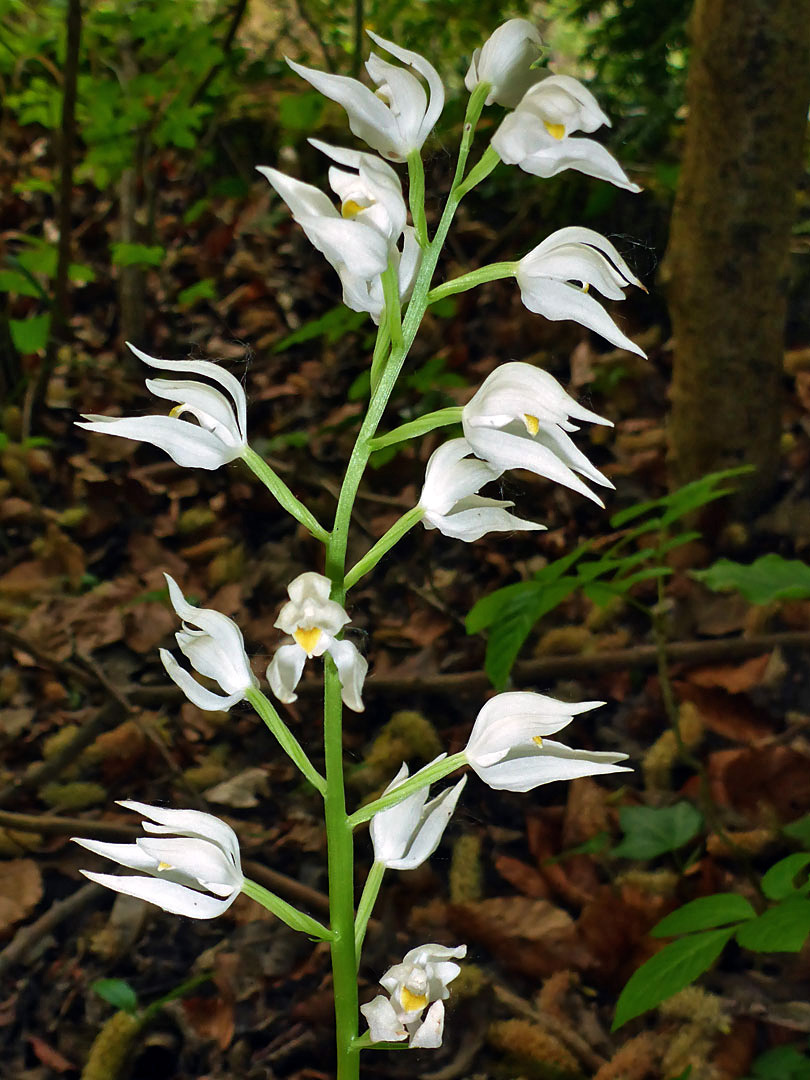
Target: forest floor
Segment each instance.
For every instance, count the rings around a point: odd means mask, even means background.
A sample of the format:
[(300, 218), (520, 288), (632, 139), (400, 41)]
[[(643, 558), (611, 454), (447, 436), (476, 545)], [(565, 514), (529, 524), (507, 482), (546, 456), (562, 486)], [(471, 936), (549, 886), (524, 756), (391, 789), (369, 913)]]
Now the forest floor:
[[(328, 951), (283, 926), (244, 896), (215, 922), (185, 920), (85, 882), (78, 871), (97, 862), (68, 840), (72, 835), (125, 840), (137, 835), (137, 820), (113, 804), (124, 798), (210, 810), (237, 830), (250, 875), (322, 918), (325, 910), (325, 840), (318, 804), (245, 705), (223, 715), (197, 710), (168, 682), (157, 655), (177, 627), (164, 586), (164, 570), (198, 603), (236, 618), (259, 677), (282, 636), (273, 626), (288, 582), (303, 570), (320, 569), (318, 545), (287, 519), (246, 471), (183, 471), (152, 447), (86, 433), (72, 425), (78, 413), (141, 414), (152, 409), (139, 366), (117, 342), (116, 299), (105, 263), (111, 206), (82, 188), (76, 260), (100, 268), (95, 281), (74, 291), (73, 349), (59, 360), (42, 414), (28, 417), (24, 402), (4, 407), (0, 486), (0, 656), (0, 1072), (13, 1080), (124, 1077), (123, 1061), (149, 1080), (325, 1080), (331, 1075), (332, 1013)], [(468, 959), (450, 997), (444, 1045), (437, 1052), (365, 1055), (367, 1077), (481, 1078), (586, 1077), (596, 1080), (731, 1080), (749, 1076), (763, 1050), (808, 1041), (808, 951), (760, 955), (731, 944), (700, 985), (610, 1034), (616, 998), (631, 974), (661, 946), (648, 931), (680, 903), (715, 892), (738, 892), (757, 902), (752, 880), (797, 845), (781, 830), (810, 812), (809, 601), (750, 606), (737, 594), (713, 594), (689, 574), (723, 554), (746, 563), (770, 550), (802, 559), (810, 542), (810, 349), (788, 353), (782, 463), (775, 500), (756, 521), (716, 524), (673, 554), (664, 588), (667, 637), (695, 648), (668, 668), (688, 758), (679, 757), (663, 702), (651, 631), (636, 603), (656, 605), (654, 580), (600, 609), (577, 591), (534, 628), (513, 674), (513, 687), (608, 704), (571, 724), (564, 737), (571, 745), (628, 752), (634, 772), (509, 794), (471, 782), (439, 850), (426, 866), (386, 878), (360, 971), (361, 1001), (377, 994), (377, 976), (418, 942), (467, 943)], [(583, 427), (577, 445), (614, 481), (607, 512), (526, 472), (504, 476), (502, 490), (522, 516), (548, 524), (547, 533), (490, 537), (469, 546), (417, 528), (351, 593), (352, 632), (370, 660), (365, 713), (346, 715), (349, 796), (356, 805), (380, 790), (397, 770), (461, 748), (491, 687), (483, 671), (485, 638), (466, 634), (464, 618), (477, 598), (530, 575), (586, 540), (615, 538), (609, 514), (666, 493), (665, 419), (672, 350), (657, 306), (638, 300), (615, 312), (650, 359), (602, 349), (570, 323), (547, 323), (525, 312), (513, 285), (498, 283), (462, 297), (449, 313), (427, 318), (385, 424), (462, 401), (500, 361), (517, 358), (543, 366), (615, 429)], [(168, 258), (145, 279), (149, 316), (138, 344), (156, 356), (220, 358), (246, 385), (250, 440), (321, 520), (328, 522), (361, 415), (370, 323), (349, 319), (342, 339), (327, 334), (278, 348), (335, 304), (335, 278), (258, 182), (246, 199), (214, 199), (189, 223), (183, 201), (159, 204), (157, 229)], [(368, 470), (358, 503), (349, 561), (356, 559), (417, 499), (434, 436), (428, 436)], [(652, 859), (616, 854), (623, 807), (668, 807), (683, 800), (700, 808), (703, 824), (689, 844)], [(320, 731), (317, 672), (313, 664), (286, 721), (318, 764)], [(36, 196), (9, 195), (0, 209), (0, 243), (10, 251), (42, 211)], [(116, 1011), (93, 987), (99, 979), (121, 980), (105, 993), (126, 1005), (130, 986), (142, 1007), (182, 989), (145, 1024)], [(461, 214), (452, 259), (502, 239)], [(216, 295), (178, 303), (183, 288), (213, 277)], [(370, 863), (370, 843), (359, 836), (359, 878)]]

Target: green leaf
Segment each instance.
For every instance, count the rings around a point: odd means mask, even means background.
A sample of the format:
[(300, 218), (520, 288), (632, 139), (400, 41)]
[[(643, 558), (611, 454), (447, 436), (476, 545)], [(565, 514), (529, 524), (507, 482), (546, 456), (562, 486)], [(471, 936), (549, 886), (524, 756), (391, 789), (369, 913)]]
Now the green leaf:
[(739, 591), (747, 601), (753, 604), (766, 604), (776, 600), (810, 598), (810, 565), (798, 560), (788, 560), (775, 553), (770, 553), (747, 565), (724, 559), (719, 560), (704, 571), (691, 571), (692, 576), (713, 591)]
[(15, 293), (21, 296), (38, 298), (42, 296), (42, 289), (23, 274), (13, 270), (0, 270), (0, 293)]
[(736, 931), (736, 938), (740, 945), (754, 952), (798, 952), (803, 946), (810, 932), (810, 900), (799, 898), (793, 898), (784, 901), (756, 918), (745, 923)]
[(764, 895), (772, 900), (782, 900), (795, 895), (805, 895), (810, 889), (810, 884), (806, 877), (802, 884), (797, 886), (795, 882), (796, 876), (806, 867), (810, 864), (810, 853), (796, 853), (786, 857), (775, 864), (766, 872), (762, 879), (762, 887)]
[(773, 1048), (764, 1052), (755, 1060), (752, 1066), (752, 1079), (757, 1080), (810, 1080), (810, 1061), (795, 1045), (786, 1045)]
[(51, 317), (48, 313), (23, 320), (9, 319), (9, 327), (13, 343), (18, 352), (24, 355), (35, 353), (45, 348), (47, 343), (50, 329)]
[(462, 407), (450, 407), (428, 413), (416, 419), (403, 424), (386, 434), (373, 439), (370, 444), (375, 451), (396, 443), (420, 437), (429, 432), (438, 428), (461, 423)]
[(83, 284), (92, 283), (95, 279), (95, 274), (92, 268), (83, 264), (71, 263), (68, 268), (68, 277), (71, 282), (78, 284)]
[(810, 812), (802, 817), (782, 828), (782, 832), (789, 837), (801, 843), (806, 847), (810, 848)]
[(485, 656), (485, 669), (495, 687), (500, 690), (506, 685), (511, 669), (524, 642), (538, 620), (561, 603), (577, 586), (576, 578), (569, 577), (561, 579), (547, 586), (538, 587), (536, 582), (522, 583), (535, 588), (526, 591), (506, 612), (502, 613), (491, 627)]
[(657, 808), (641, 807), (625, 807), (619, 810), (619, 820), (625, 835), (613, 851), (615, 856), (643, 860), (648, 860), (677, 849), (694, 837), (703, 826), (703, 816), (690, 802), (682, 801), (670, 807)]
[(91, 989), (104, 1000), (117, 1009), (131, 1014), (136, 1012), (138, 1008), (138, 1001), (136, 993), (130, 985), (124, 979), (111, 978), (95, 980), (91, 985)]
[(292, 133), (311, 132), (319, 126), (324, 107), (324, 100), (321, 94), (313, 92), (280, 95), (277, 101), (279, 125), (286, 131)]
[(162, 263), (165, 256), (165, 250), (162, 246), (115, 242), (111, 246), (111, 254), (113, 266), (125, 267), (137, 265), (159, 267)]
[(692, 983), (714, 963), (733, 934), (735, 927), (705, 931), (690, 935), (668, 944), (634, 973), (622, 991), (617, 1004), (612, 1030), (616, 1030), (635, 1017), (651, 1009)]
[(293, 346), (324, 336), (330, 344), (338, 341), (347, 334), (358, 329), (368, 319), (364, 312), (354, 312), (343, 305), (339, 305), (326, 312), (323, 316), (306, 323), (300, 328), (284, 338), (274, 346), (274, 353), (282, 352)]
[(722, 893), (699, 898), (684, 905), (663, 918), (651, 931), (653, 937), (663, 937), (704, 930), (757, 917), (756, 912), (750, 903), (738, 893)]
[(190, 307), (199, 300), (204, 299), (216, 299), (216, 292), (213, 279), (207, 278), (200, 281), (184, 289), (178, 294), (177, 299), (178, 306), (183, 307)]

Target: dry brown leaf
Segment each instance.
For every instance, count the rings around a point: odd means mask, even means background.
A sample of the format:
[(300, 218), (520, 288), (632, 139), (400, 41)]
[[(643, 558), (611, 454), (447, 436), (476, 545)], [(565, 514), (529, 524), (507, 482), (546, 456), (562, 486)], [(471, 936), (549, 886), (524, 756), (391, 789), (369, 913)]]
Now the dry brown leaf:
[(235, 1024), (233, 1003), (219, 998), (198, 998), (183, 999), (182, 1006), (188, 1020), (198, 1035), (205, 1039), (214, 1039), (223, 1051), (229, 1046), (233, 1037)]
[(689, 681), (695, 685), (706, 688), (721, 688), (733, 694), (739, 694), (749, 691), (760, 684), (768, 666), (770, 654), (765, 654), (737, 664), (715, 665), (693, 669), (689, 674)]
[(43, 891), (41, 873), (36, 863), (29, 859), (14, 859), (0, 862), (0, 933), (16, 923), (28, 917), (42, 898)]
[(544, 899), (548, 898), (550, 891), (549, 886), (542, 874), (534, 867), (514, 857), (507, 855), (498, 855), (494, 861), (495, 869), (507, 882), (524, 895), (535, 898)]
[(697, 686), (690, 682), (677, 682), (675, 690), (681, 699), (692, 703), (697, 709), (704, 727), (730, 740), (746, 744), (757, 744), (773, 737), (774, 727), (771, 718), (756, 708), (745, 695), (732, 695), (724, 690)]
[(68, 1060), (60, 1053), (49, 1045), (42, 1039), (35, 1035), (27, 1035), (26, 1037), (37, 1059), (44, 1065), (53, 1070), (60, 1073), (75, 1071), (76, 1066)]
[(535, 978), (544, 978), (564, 966), (580, 970), (591, 968), (593, 959), (577, 933), (572, 919), (564, 910), (545, 900), (519, 896), (489, 898), (481, 901), (448, 905), (448, 916), (454, 931), (463, 938), (483, 944), (504, 967)]
[(792, 821), (810, 811), (810, 756), (788, 747), (772, 745), (757, 748), (733, 749), (715, 752), (708, 758), (708, 774), (712, 799), (720, 806), (730, 806), (744, 814), (754, 824), (771, 825), (774, 817), (781, 822)]
[(258, 795), (269, 796), (269, 788), (267, 774), (263, 768), (256, 766), (244, 770), (238, 774), (212, 787), (204, 792), (204, 797), (215, 804), (242, 809), (254, 807), (259, 804)]

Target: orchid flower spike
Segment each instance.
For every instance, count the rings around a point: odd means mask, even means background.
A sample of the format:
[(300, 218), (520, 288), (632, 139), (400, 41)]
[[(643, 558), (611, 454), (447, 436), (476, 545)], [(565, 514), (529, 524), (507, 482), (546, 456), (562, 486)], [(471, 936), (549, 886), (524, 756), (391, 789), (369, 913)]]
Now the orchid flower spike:
[(530, 174), (548, 178), (570, 168), (634, 192), (642, 189), (630, 180), (606, 148), (594, 140), (570, 137), (577, 131), (591, 132), (610, 122), (591, 93), (577, 80), (567, 75), (549, 75), (540, 82), (529, 88), (514, 110), (505, 117), (492, 139), (492, 147), (506, 164), (515, 164)]
[[(466, 781), (466, 775), (455, 786), (448, 788), (428, 803), (429, 786), (418, 790), (395, 805), (374, 815), (369, 823), (375, 861), (390, 869), (409, 870), (420, 866), (434, 853), (451, 818)], [(383, 794), (388, 795), (409, 777), (408, 765), (404, 763)]]
[(622, 332), (597, 300), (587, 294), (591, 285), (610, 300), (624, 300), (623, 290), (632, 284), (646, 291), (612, 243), (599, 233), (587, 228), (572, 226), (555, 231), (519, 261), (515, 275), (520, 289), (522, 302), (527, 309), (554, 321), (570, 319), (595, 332), (618, 347), (644, 357), (644, 351)]
[(517, 106), (528, 89), (544, 77), (543, 73), (532, 67), (541, 54), (542, 40), (539, 32), (530, 21), (514, 17), (497, 28), (481, 48), (475, 50), (465, 80), (465, 88), (471, 93), (480, 83), (489, 83), (491, 88), (485, 102), (486, 106), (496, 103), (508, 108)]
[(373, 92), (357, 80), (349, 77), (321, 72), (287, 60), (290, 67), (325, 96), (341, 105), (347, 112), (350, 131), (390, 161), (404, 162), (410, 153), (419, 151), (438, 120), (444, 104), (444, 88), (436, 69), (420, 55), (367, 31), (374, 42), (417, 73), (427, 84), (429, 96), (419, 78), (408, 69), (389, 63), (372, 52), (365, 66), (377, 89)]
[[(204, 361), (168, 361), (151, 357), (128, 342), (130, 350), (145, 363), (153, 367), (173, 372), (189, 373), (204, 377), (223, 389), (192, 379), (146, 379), (146, 387), (158, 397), (178, 403), (167, 416), (112, 417), (86, 413), (78, 426), (88, 430), (150, 443), (165, 451), (178, 465), (213, 470), (242, 456), (246, 448), (246, 397), (241, 385), (235, 377), (215, 363)], [(196, 423), (181, 418), (184, 414), (190, 414)]]
[(418, 504), (424, 512), (423, 523), (426, 530), (437, 529), (444, 535), (468, 542), (477, 540), (489, 532), (545, 530), (545, 526), (521, 519), (509, 513), (507, 509), (515, 504), (511, 501), (497, 500), (477, 495), (478, 489), (487, 483), (499, 478), (504, 470), (471, 456), (473, 449), (467, 439), (459, 438), (444, 443), (433, 452), (427, 464), (424, 484)]
[(527, 363), (513, 361), (501, 365), (490, 374), (462, 411), (463, 432), (473, 452), (494, 470), (523, 468), (569, 487), (603, 505), (601, 501), (579, 478), (579, 473), (596, 483), (611, 488), (613, 484), (591, 465), (566, 432), (578, 430), (568, 416), (602, 425), (612, 426), (610, 422), (576, 403), (550, 374)]
[(176, 613), (183, 621), (182, 628), (175, 635), (178, 646), (198, 673), (218, 682), (226, 696), (222, 696), (203, 687), (179, 664), (168, 650), (160, 648), (160, 657), (168, 674), (193, 704), (206, 711), (225, 711), (244, 698), (248, 690), (259, 686), (258, 680), (251, 670), (240, 629), (229, 617), (215, 610), (197, 607), (187, 602), (180, 588), (170, 575), (165, 574), (171, 601)]
[(81, 871), (90, 880), (124, 894), (148, 901), (171, 913), (202, 919), (210, 919), (223, 913), (239, 895), (243, 883), (238, 840), (233, 830), (218, 818), (200, 811), (161, 808), (134, 801), (121, 801), (119, 805), (144, 815), (143, 828), (150, 836), (139, 838), (132, 844), (104, 842), (74, 837), (73, 841), (85, 848), (147, 876), (129, 876)]
[(544, 736), (557, 732), (569, 724), (574, 716), (601, 706), (603, 702), (565, 703), (535, 692), (508, 692), (494, 696), (480, 710), (464, 753), (471, 768), (492, 789), (526, 792), (549, 782), (630, 770), (616, 763), (627, 759), (627, 754), (572, 749), (563, 744), (549, 740)]
[(289, 207), (310, 241), (324, 256), (340, 276), (345, 304), (353, 310), (369, 312), (378, 323), (384, 307), (381, 273), (391, 264), (397, 269), (401, 303), (410, 297), (421, 259), (421, 251), (412, 227), (406, 224), (407, 212), (399, 179), (389, 164), (374, 155), (337, 147), (312, 139), (310, 143), (347, 169), (329, 168), (329, 182), (341, 201), (339, 211), (324, 193), (314, 186), (294, 179), (275, 169), (263, 166), (257, 167)]
[(353, 643), (338, 639), (337, 635), (350, 620), (344, 608), (330, 598), (331, 584), (328, 578), (315, 572), (307, 572), (298, 576), (288, 587), (289, 601), (284, 604), (274, 625), (294, 638), (294, 644), (280, 646), (267, 668), (267, 678), (273, 692), (282, 702), (289, 703), (298, 699), (295, 690), (301, 677), (306, 660), (314, 656), (319, 657), (328, 652), (336, 664), (342, 688), (342, 698), (347, 707), (357, 712), (363, 711), (362, 688), (368, 665)]
[(360, 1009), (368, 1022), (371, 1043), (408, 1040), (409, 1048), (436, 1048), (441, 1045), (444, 1025), (444, 1002), (449, 996), (449, 984), (460, 972), (460, 966), (451, 960), (463, 958), (466, 954), (466, 945), (450, 948), (435, 944), (426, 944), (409, 951), (400, 963), (392, 966), (379, 981), (389, 994), (389, 998), (379, 995)]

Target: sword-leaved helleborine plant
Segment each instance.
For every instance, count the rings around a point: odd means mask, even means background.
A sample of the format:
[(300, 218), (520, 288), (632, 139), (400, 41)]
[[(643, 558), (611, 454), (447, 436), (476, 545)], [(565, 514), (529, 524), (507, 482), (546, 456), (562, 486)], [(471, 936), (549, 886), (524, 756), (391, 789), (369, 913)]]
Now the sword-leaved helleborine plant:
[[(290, 63), (291, 68), (346, 111), (350, 128), (366, 148), (340, 148), (314, 139), (312, 144), (329, 159), (328, 181), (337, 201), (316, 186), (264, 165), (261, 170), (314, 246), (338, 272), (346, 304), (378, 324), (368, 375), (369, 396), (327, 529), (247, 441), (245, 390), (236, 376), (210, 360), (158, 360), (130, 346), (140, 360), (165, 374), (146, 383), (152, 394), (175, 404), (168, 415), (86, 416), (80, 427), (154, 444), (182, 467), (213, 470), (241, 459), (306, 533), (297, 534), (311, 563), (290, 582), (275, 624), (290, 640), (264, 643), (267, 684), (278, 702), (291, 706), (301, 743), (254, 675), (240, 628), (227, 614), (191, 603), (168, 574), (169, 601), (182, 622), (175, 641), (193, 673), (166, 648), (159, 652), (167, 673), (194, 705), (206, 710), (253, 709), (323, 806), (327, 848), (329, 913), (327, 925), (242, 875), (238, 841), (230, 825), (201, 811), (166, 809), (128, 800), (121, 804), (143, 814), (146, 835), (129, 844), (79, 839), (82, 846), (136, 874), (85, 873), (94, 881), (196, 919), (225, 913), (241, 891), (291, 927), (329, 945), (334, 990), (337, 1080), (358, 1080), (361, 1052), (393, 1047), (419, 1051), (442, 1046), (446, 1002), (467, 946), (439, 943), (416, 945), (378, 979), (385, 991), (360, 1004), (357, 975), (366, 934), (386, 871), (417, 869), (440, 847), (471, 771), (492, 789), (522, 792), (556, 781), (621, 772), (626, 755), (611, 749), (574, 749), (548, 738), (600, 703), (565, 703), (539, 693), (510, 690), (483, 703), (463, 750), (438, 756), (412, 774), (406, 761), (383, 791), (355, 809), (348, 808), (343, 747), (343, 706), (360, 713), (376, 686), (357, 644), (361, 628), (344, 637), (353, 610), (361, 624), (377, 606), (346, 597), (417, 524), (468, 543), (498, 532), (500, 549), (507, 551), (506, 534), (539, 533), (545, 526), (510, 513), (512, 501), (480, 493), (510, 470), (528, 470), (601, 503), (588, 485), (613, 486), (572, 439), (581, 422), (606, 425), (611, 422), (580, 404), (536, 364), (502, 357), (477, 390), (470, 386), (466, 404), (420, 415), (418, 400), (396, 406), (406, 421), (383, 435), (378, 432), (428, 306), (442, 298), (499, 278), (516, 278), (525, 307), (550, 319), (571, 319), (620, 347), (641, 353), (588, 290), (617, 301), (638, 281), (617, 248), (594, 230), (575, 226), (557, 230), (522, 257), (477, 267), (457, 278), (433, 282), (458, 204), (503, 161), (543, 177), (571, 168), (637, 191), (605, 147), (582, 136), (609, 122), (589, 90), (573, 78), (538, 67), (543, 42), (532, 23), (513, 18), (499, 27), (472, 57), (465, 82), (470, 92), (454, 174), (444, 202), (432, 194), (427, 219), (422, 151), (444, 107), (444, 87), (437, 71), (421, 54), (370, 34), (393, 61), (372, 54), (365, 67), (374, 89), (355, 79)], [(428, 458), (419, 500), (370, 545), (352, 531), (354, 502), (373, 451), (431, 434), (431, 452), (402, 454), (400, 470)], [(475, 165), (467, 165), (484, 105), (510, 108)], [(280, 599), (279, 567), (268, 567), (250, 578), (265, 585), (249, 598), (268, 620)], [(430, 540), (417, 530), (417, 567), (395, 564), (400, 579), (420, 583)], [(358, 899), (354, 831), (368, 823), (372, 850), (361, 837), (368, 870)], [(322, 680), (323, 727), (302, 714)], [(298, 686), (309, 658), (322, 658), (305, 687)], [(408, 200), (393, 164), (408, 163)], [(361, 754), (366, 728), (355, 726), (352, 752)], [(588, 724), (587, 745), (600, 746), (600, 728)], [(519, 557), (541, 555), (526, 535)], [(433, 787), (460, 769), (466, 773), (444, 789)], [(476, 371), (485, 364), (488, 352), (478, 347)], [(290, 529), (287, 559), (298, 553)]]

